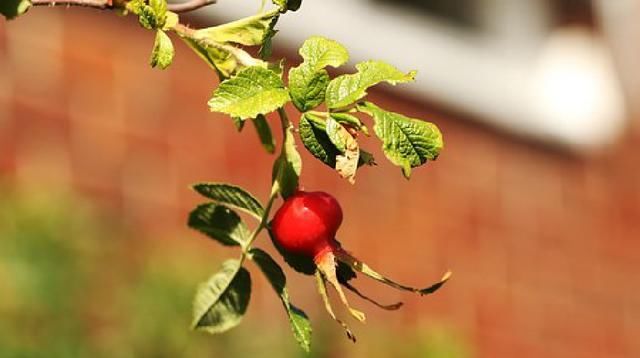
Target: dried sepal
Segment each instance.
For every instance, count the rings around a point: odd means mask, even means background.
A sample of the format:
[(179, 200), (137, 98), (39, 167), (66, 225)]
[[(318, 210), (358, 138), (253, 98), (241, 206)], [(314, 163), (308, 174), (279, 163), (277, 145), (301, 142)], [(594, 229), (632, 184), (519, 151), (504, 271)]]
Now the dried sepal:
[(403, 302), (397, 302), (393, 304), (383, 304), (367, 296), (362, 293), (356, 288), (347, 282), (341, 282), (342, 285), (349, 290), (361, 298), (373, 304), (382, 309), (391, 311), (393, 310), (397, 310), (403, 306)]
[(451, 276), (451, 272), (447, 271), (439, 281), (425, 288), (416, 288), (397, 283), (382, 275), (372, 269), (365, 263), (352, 255), (343, 249), (340, 248), (336, 250), (335, 254), (338, 260), (346, 264), (354, 270), (359, 272), (375, 280), (400, 290), (408, 291), (417, 293), (421, 295), (431, 294), (438, 290)]
[(322, 274), (323, 278), (333, 286), (337, 292), (341, 301), (348, 310), (351, 315), (360, 322), (364, 322), (366, 318), (364, 313), (355, 309), (350, 306), (338, 280), (336, 273), (336, 269), (337, 263), (335, 255), (330, 250), (321, 256), (321, 258), (316, 263), (318, 271)]
[(326, 310), (332, 319), (342, 326), (347, 336), (352, 342), (356, 343), (356, 338), (352, 331), (344, 322), (337, 318), (331, 306), (327, 293), (325, 277), (317, 270), (315, 276), (318, 291), (323, 300)]

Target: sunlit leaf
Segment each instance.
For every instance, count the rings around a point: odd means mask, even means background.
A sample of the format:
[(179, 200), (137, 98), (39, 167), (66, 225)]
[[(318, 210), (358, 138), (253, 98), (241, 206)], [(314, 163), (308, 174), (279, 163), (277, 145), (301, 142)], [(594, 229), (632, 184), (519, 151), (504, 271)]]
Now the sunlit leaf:
[(198, 38), (207, 38), (213, 41), (224, 43), (234, 43), (249, 46), (262, 45), (265, 39), (271, 36), (279, 15), (278, 9), (259, 14), (213, 27), (205, 28), (196, 31), (194, 35)]
[(151, 56), (150, 63), (151, 67), (155, 67), (157, 66), (162, 69), (166, 69), (172, 62), (175, 54), (173, 45), (171, 40), (165, 32), (161, 30), (157, 30), (156, 33), (155, 41)]
[(317, 106), (323, 102), (325, 98), (325, 94), (329, 80), (329, 76), (327, 72), (324, 68), (328, 66), (338, 67), (347, 62), (349, 57), (346, 48), (340, 44), (332, 40), (317, 36), (313, 36), (305, 41), (299, 51), (304, 61), (300, 66), (291, 69), (289, 73), (289, 86), (293, 103), (302, 112), (309, 110)]
[(242, 119), (253, 118), (260, 114), (265, 114), (273, 111), (282, 106), (289, 101), (289, 92), (285, 87), (280, 77), (272, 71), (258, 66), (254, 66), (240, 70), (237, 75), (222, 82), (208, 102), (210, 110), (225, 113)]
[(339, 76), (333, 79), (328, 85), (326, 93), (326, 98), (327, 106), (332, 109), (342, 108), (354, 103), (367, 95), (366, 89), (381, 82), (386, 82), (393, 85), (400, 83), (413, 81), (416, 73), (412, 71), (406, 74), (400, 71), (391, 65), (380, 61), (368, 61), (355, 64), (358, 72), (354, 74), (348, 74)]
[(357, 106), (359, 110), (372, 116), (375, 122), (374, 129), (376, 134), (383, 142), (382, 148), (389, 161), (401, 167), (404, 175), (409, 178), (412, 168), (420, 166), (430, 160), (435, 160), (444, 146), (442, 135), (437, 126), (431, 123), (417, 119), (411, 118), (395, 113), (386, 111), (369, 102)]

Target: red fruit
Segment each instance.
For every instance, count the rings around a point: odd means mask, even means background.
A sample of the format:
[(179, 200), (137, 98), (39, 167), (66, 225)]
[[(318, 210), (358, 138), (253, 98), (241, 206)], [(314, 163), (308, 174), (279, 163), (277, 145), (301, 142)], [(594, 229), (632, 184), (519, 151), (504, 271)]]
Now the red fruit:
[(339, 262), (346, 265), (351, 269), (397, 289), (414, 292), (423, 295), (432, 293), (439, 289), (449, 278), (450, 272), (446, 273), (440, 281), (424, 289), (414, 288), (397, 283), (377, 273), (366, 264), (343, 249), (335, 238), (336, 233), (342, 222), (343, 218), (341, 207), (334, 197), (324, 192), (306, 192), (298, 190), (295, 194), (286, 199), (282, 206), (278, 209), (271, 223), (271, 230), (274, 240), (282, 249), (288, 253), (312, 258), (316, 266), (316, 275), (319, 291), (325, 302), (325, 307), (332, 318), (342, 326), (351, 340), (355, 341), (355, 337), (347, 325), (336, 317), (327, 298), (326, 291), (326, 282), (330, 283), (336, 290), (342, 302), (354, 318), (362, 322), (366, 319), (364, 314), (350, 306), (342, 289), (341, 284), (359, 296), (374, 303), (383, 309), (394, 310), (399, 308), (402, 304), (383, 305), (365, 296), (347, 282), (339, 280), (336, 269)]
[(335, 235), (343, 220), (342, 210), (336, 199), (329, 194), (320, 191), (314, 192), (297, 191), (294, 195), (290, 196), (277, 211), (271, 224), (275, 240), (282, 248), (288, 252), (312, 258), (317, 262), (324, 254), (335, 250), (339, 245), (335, 239)]

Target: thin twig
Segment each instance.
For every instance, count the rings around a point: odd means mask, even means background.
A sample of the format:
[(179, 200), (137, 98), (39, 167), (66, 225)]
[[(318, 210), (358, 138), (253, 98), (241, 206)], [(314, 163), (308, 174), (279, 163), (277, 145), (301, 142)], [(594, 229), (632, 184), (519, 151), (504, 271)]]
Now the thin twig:
[(34, 6), (73, 6), (90, 7), (100, 9), (108, 9), (113, 7), (113, 0), (31, 0), (31, 4)]
[(213, 4), (217, 3), (217, 0), (189, 0), (179, 3), (169, 3), (167, 9), (174, 12), (179, 13), (192, 11)]

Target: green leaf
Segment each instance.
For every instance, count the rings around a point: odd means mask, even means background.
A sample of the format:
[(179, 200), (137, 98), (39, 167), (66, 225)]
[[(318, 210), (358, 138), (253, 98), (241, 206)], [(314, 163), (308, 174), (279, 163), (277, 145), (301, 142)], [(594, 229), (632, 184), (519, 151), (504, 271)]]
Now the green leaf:
[(285, 133), (285, 137), (283, 142), (284, 150), (281, 156), (274, 163), (273, 175), (275, 180), (279, 186), (280, 192), (283, 198), (286, 198), (293, 194), (298, 187), (298, 181), (302, 168), (302, 161), (299, 153), (297, 150), (293, 133), (293, 126), (289, 125), (286, 129)]
[(366, 96), (368, 88), (381, 82), (386, 82), (393, 85), (413, 81), (416, 73), (415, 70), (405, 74), (394, 67), (386, 63), (378, 61), (368, 61), (356, 64), (358, 72), (354, 74), (341, 75), (333, 79), (329, 84), (326, 93), (326, 98), (327, 106), (331, 109), (338, 109), (349, 105)]
[(160, 28), (164, 27), (167, 18), (166, 13), (167, 15), (167, 0), (149, 0), (149, 5), (153, 11), (155, 15), (157, 26), (156, 28)]
[(253, 66), (242, 69), (238, 72), (236, 76), (222, 82), (208, 102), (210, 110), (225, 113), (242, 119), (253, 118), (260, 114), (265, 114), (271, 112), (287, 103), (290, 99), (288, 90), (285, 87), (280, 77), (272, 71), (258, 66)]
[(273, 288), (279, 296), (287, 313), (294, 336), (299, 344), (306, 352), (310, 352), (311, 338), (311, 324), (308, 317), (303, 311), (291, 304), (288, 292), (286, 286), (286, 277), (282, 269), (273, 259), (269, 254), (257, 248), (252, 248), (250, 252), (252, 256), (252, 260), (256, 263), (268, 279)]
[(278, 32), (278, 31), (272, 28), (266, 33), (264, 37), (260, 48), (258, 52), (258, 54), (262, 60), (267, 60), (271, 57), (272, 53), (272, 45), (273, 39)]
[(355, 177), (359, 161), (359, 145), (353, 136), (339, 123), (332, 117), (326, 119), (326, 132), (329, 139), (340, 152), (336, 157), (335, 169), (340, 175), (351, 183), (355, 183)]
[(299, 9), (301, 5), (302, 1), (303, 0), (272, 0), (273, 3), (281, 8), (281, 11), (295, 11)]
[[(166, 0), (150, 0), (148, 6), (144, 0), (133, 0), (126, 3), (125, 9), (137, 15), (140, 25), (147, 29), (169, 29), (164, 26), (167, 22), (167, 5)], [(177, 15), (172, 13), (170, 21), (172, 22), (171, 26), (174, 26), (177, 21)]]
[(239, 216), (232, 210), (225, 206), (214, 203), (206, 203), (198, 206), (190, 213), (188, 221), (188, 226), (205, 234), (215, 240), (226, 246), (244, 246), (250, 237), (250, 231)]
[(142, 7), (146, 6), (146, 4), (144, 0), (131, 0), (126, 3), (125, 7), (126, 11), (128, 11), (136, 15), (140, 15), (141, 11), (142, 11)]
[(305, 112), (314, 108), (324, 102), (326, 89), (330, 79), (326, 70), (313, 71), (310, 66), (304, 65), (290, 69), (289, 74), (289, 89), (292, 101), (299, 111)]
[(211, 67), (217, 72), (221, 79), (229, 78), (237, 69), (241, 67), (238, 63), (237, 59), (230, 52), (217, 47), (206, 46), (203, 42), (190, 38), (182, 37), (183, 41), (201, 58)]
[(10, 20), (26, 12), (31, 6), (31, 2), (27, 0), (2, 0), (0, 3), (0, 12), (6, 19)]
[(329, 76), (327, 72), (324, 68), (328, 66), (338, 67), (347, 62), (349, 57), (346, 48), (337, 42), (319, 36), (315, 36), (306, 40), (299, 51), (305, 61), (299, 66), (291, 69), (289, 73), (289, 85), (292, 99), (295, 106), (302, 112), (312, 109), (324, 102), (326, 89), (329, 82)]
[(371, 115), (375, 121), (374, 129), (375, 133), (383, 142), (382, 148), (389, 161), (401, 167), (405, 177), (410, 178), (411, 168), (417, 167), (425, 163), (429, 160), (435, 160), (444, 146), (442, 135), (437, 126), (431, 123), (386, 111), (369, 102), (357, 106), (358, 110)]
[(251, 280), (249, 272), (241, 266), (241, 262), (235, 259), (231, 259), (224, 262), (220, 271), (215, 274), (198, 288), (194, 301), (193, 312), (194, 316), (192, 325), (194, 329), (201, 330), (214, 334), (227, 331), (240, 323), (246, 311), (250, 299), (251, 289)]
[(157, 65), (162, 69), (166, 69), (172, 62), (175, 54), (173, 45), (171, 40), (165, 32), (161, 30), (157, 30), (156, 33), (155, 41), (150, 60), (150, 64), (154, 69)]
[(304, 61), (312, 70), (316, 71), (324, 68), (328, 66), (337, 67), (341, 66), (347, 62), (349, 58), (349, 55), (347, 49), (339, 43), (333, 40), (318, 36), (312, 36), (305, 41), (299, 50), (299, 54), (303, 57)]
[(162, 26), (159, 22), (160, 20), (151, 6), (145, 4), (141, 0), (140, 2), (136, 2), (130, 7), (134, 13), (138, 15), (138, 19), (141, 26), (147, 29), (156, 29)]
[(261, 114), (256, 117), (252, 121), (256, 130), (262, 145), (268, 153), (275, 153), (275, 143), (269, 123), (266, 120), (265, 116)]
[(250, 214), (261, 221), (264, 210), (259, 201), (252, 195), (243, 189), (239, 187), (228, 184), (216, 183), (198, 183), (193, 186), (194, 190), (205, 197), (219, 203), (232, 206), (242, 210)]
[(324, 120), (317, 116), (310, 113), (304, 113), (301, 117), (299, 123), (299, 134), (302, 142), (306, 149), (315, 157), (332, 168), (335, 168), (335, 158), (340, 153), (337, 149), (331, 142), (326, 132), (326, 126)]
[(244, 18), (239, 20), (223, 24), (218, 26), (201, 29), (195, 32), (197, 38), (206, 38), (221, 43), (232, 43), (250, 46), (262, 45), (265, 40), (273, 36), (273, 29), (279, 17), (279, 10), (277, 9), (271, 11)]
[(338, 122), (343, 125), (353, 128), (357, 130), (361, 130), (365, 135), (369, 135), (367, 127), (361, 122), (359, 118), (353, 115), (346, 113), (332, 113), (329, 115)]

